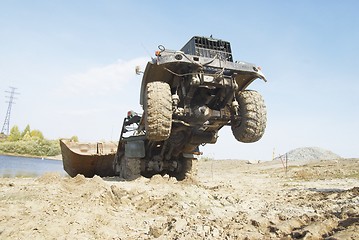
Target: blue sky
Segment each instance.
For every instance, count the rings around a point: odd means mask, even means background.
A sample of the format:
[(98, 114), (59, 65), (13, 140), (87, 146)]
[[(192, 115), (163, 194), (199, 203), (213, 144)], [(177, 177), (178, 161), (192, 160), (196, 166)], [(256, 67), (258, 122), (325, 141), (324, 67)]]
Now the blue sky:
[(268, 114), (268, 125), (265, 135), (259, 142), (251, 144), (238, 143), (233, 137), (229, 128), (221, 129), (217, 144), (203, 147), (206, 156), (222, 159), (271, 159), (274, 147), (276, 156), (298, 147), (315, 146), (328, 149), (344, 157), (359, 157), (358, 134), (359, 104), (359, 84), (357, 70), (359, 63), (359, 1), (188, 1), (12, 1), (0, 0), (0, 123), (3, 124), (7, 107), (5, 96), (9, 86), (17, 87), (20, 94), (13, 107), (10, 125), (17, 125), (23, 130), (28, 123), (34, 129), (40, 129), (47, 138), (71, 137), (76, 134), (82, 141), (117, 140), (125, 113), (131, 109), (140, 112), (139, 95), (140, 76), (134, 74), (135, 65), (145, 66), (160, 43), (170, 49), (179, 49), (194, 35), (214, 36), (231, 42), (234, 59), (255, 63), (261, 66), (268, 79), (268, 83), (258, 80), (248, 88), (260, 91), (266, 101)]

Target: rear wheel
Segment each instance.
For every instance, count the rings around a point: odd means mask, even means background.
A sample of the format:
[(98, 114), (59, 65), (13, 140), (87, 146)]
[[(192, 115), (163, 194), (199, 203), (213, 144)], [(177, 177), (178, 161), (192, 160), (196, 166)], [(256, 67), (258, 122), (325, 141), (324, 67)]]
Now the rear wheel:
[(145, 104), (144, 108), (146, 120), (145, 125), (146, 134), (148, 139), (154, 141), (162, 141), (167, 139), (170, 135), (171, 128), (172, 124), (172, 103), (171, 92), (169, 84), (164, 82), (158, 81), (147, 83), (146, 89)]
[(198, 160), (194, 158), (184, 158), (179, 162), (180, 166), (179, 170), (176, 175), (177, 180), (183, 180), (187, 178), (193, 178), (197, 176), (198, 164)]
[(121, 177), (127, 180), (133, 180), (141, 176), (141, 159), (139, 158), (128, 158), (124, 156), (122, 156), (120, 166), (120, 177)]
[(263, 98), (258, 92), (250, 90), (246, 90), (240, 92), (237, 97), (237, 100), (239, 104), (239, 111), (240, 119), (232, 120), (231, 123), (232, 132), (234, 136), (238, 141), (246, 143), (250, 143), (258, 141), (263, 136), (266, 126), (266, 109)]

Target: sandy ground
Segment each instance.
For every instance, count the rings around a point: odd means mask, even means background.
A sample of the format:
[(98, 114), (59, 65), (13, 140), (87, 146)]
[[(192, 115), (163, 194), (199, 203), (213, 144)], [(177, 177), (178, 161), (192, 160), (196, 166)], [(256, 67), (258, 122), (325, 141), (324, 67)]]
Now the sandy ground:
[(291, 166), (286, 174), (280, 163), (247, 164), (243, 161), (211, 161), (199, 162), (198, 177), (180, 182), (168, 177), (156, 175), (151, 179), (141, 178), (131, 182), (126, 182), (116, 178), (104, 179), (97, 177), (87, 179), (80, 175), (74, 178), (62, 177), (55, 174), (46, 174), (37, 178), (0, 178), (0, 239), (179, 239), (359, 239), (359, 160), (353, 159), (312, 163), (304, 166)]

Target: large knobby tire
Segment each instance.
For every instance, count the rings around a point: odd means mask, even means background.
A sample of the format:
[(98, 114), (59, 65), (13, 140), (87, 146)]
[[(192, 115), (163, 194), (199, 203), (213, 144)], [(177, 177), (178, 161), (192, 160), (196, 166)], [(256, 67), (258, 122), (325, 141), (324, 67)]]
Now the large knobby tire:
[(180, 167), (179, 172), (176, 173), (175, 176), (179, 181), (187, 179), (195, 179), (197, 175), (198, 169), (198, 160), (194, 158), (182, 158), (180, 162)]
[(240, 119), (238, 120), (232, 120), (231, 123), (232, 132), (234, 136), (238, 141), (246, 143), (252, 143), (258, 141), (263, 136), (266, 126), (266, 120), (267, 122), (266, 113), (266, 107), (264, 101), (262, 97), (258, 92), (250, 90), (246, 90), (240, 92), (237, 96), (238, 101), (240, 110), (239, 109)]
[(146, 119), (145, 124), (146, 135), (149, 140), (154, 141), (163, 141), (169, 138), (171, 130), (172, 122), (172, 103), (171, 90), (169, 84), (164, 82), (158, 81), (148, 83), (146, 87), (145, 104), (144, 108), (145, 114)]
[(128, 158), (124, 156), (122, 156), (120, 166), (120, 177), (127, 180), (133, 180), (141, 176), (141, 159), (139, 158)]

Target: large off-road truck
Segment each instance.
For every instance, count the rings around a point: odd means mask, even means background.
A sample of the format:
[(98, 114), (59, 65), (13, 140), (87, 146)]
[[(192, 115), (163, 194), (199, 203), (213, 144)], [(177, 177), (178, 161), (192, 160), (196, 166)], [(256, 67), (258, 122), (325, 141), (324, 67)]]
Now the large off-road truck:
[[(246, 89), (254, 80), (259, 79), (267, 81), (260, 68), (254, 64), (233, 60), (230, 43), (219, 39), (195, 36), (179, 51), (169, 50), (161, 45), (152, 60), (148, 62), (143, 74), (140, 95), (140, 103), (143, 108), (143, 114), (138, 114), (130, 111), (124, 121), (118, 146), (116, 152), (112, 152), (108, 159), (114, 158), (110, 175), (118, 175), (126, 179), (134, 179), (141, 175), (149, 177), (155, 174), (167, 174), (182, 179), (195, 172), (196, 155), (200, 153), (198, 146), (216, 143), (218, 136), (218, 131), (225, 126), (230, 126), (234, 136), (238, 141), (245, 143), (257, 142), (263, 135), (266, 125), (266, 108), (262, 97), (258, 92)], [(109, 170), (108, 164), (100, 164), (96, 161), (93, 166), (107, 166), (101, 168)], [(101, 171), (93, 171), (94, 174), (101, 175)], [(69, 170), (71, 164), (67, 164)]]
[(257, 91), (247, 90), (248, 85), (258, 78), (265, 80), (260, 68), (256, 65), (240, 61), (233, 61), (230, 43), (219, 39), (195, 36), (179, 51), (168, 50), (160, 46), (154, 59), (148, 63), (143, 74), (140, 96), (140, 103), (143, 107), (143, 115), (130, 114), (124, 122), (123, 132), (127, 130), (127, 126), (135, 124), (134, 133), (131, 137), (127, 138), (122, 135), (118, 147), (115, 165), (115, 171), (125, 178), (131, 178), (141, 175), (149, 175), (166, 172), (181, 179), (191, 172), (194, 159), (194, 154), (198, 154), (200, 145), (216, 143), (219, 130), (225, 125), (231, 126), (234, 137), (240, 142), (249, 143), (258, 141), (263, 135), (266, 125), (266, 110), (263, 99)]

